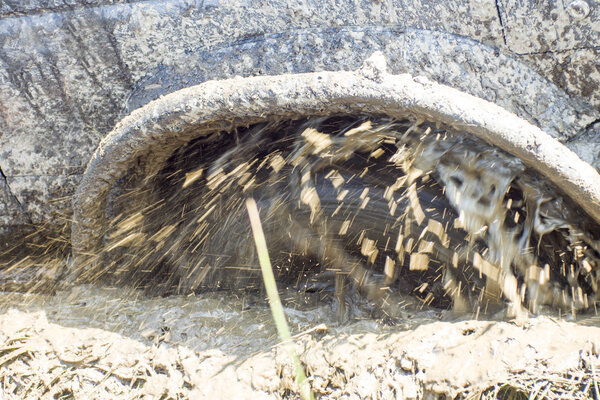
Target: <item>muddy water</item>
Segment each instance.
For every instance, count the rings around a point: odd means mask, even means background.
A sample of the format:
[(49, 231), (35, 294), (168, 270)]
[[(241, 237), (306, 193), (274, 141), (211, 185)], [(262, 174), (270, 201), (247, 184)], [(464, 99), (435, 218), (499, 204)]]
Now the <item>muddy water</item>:
[[(280, 348), (267, 303), (260, 296), (241, 296), (225, 291), (188, 296), (148, 297), (144, 293), (95, 285), (74, 287), (53, 296), (0, 294), (0, 338), (3, 344), (1, 372), (4, 378), (3, 395), (7, 398), (67, 397), (108, 399), (123, 398), (297, 398), (291, 364), (284, 349)], [(326, 398), (400, 398), (413, 399), (447, 397), (476, 398), (483, 392), (490, 394), (507, 383), (525, 390), (544, 389), (546, 398), (580, 398), (593, 396), (594, 370), (600, 369), (600, 319), (591, 315), (584, 320), (585, 326), (567, 322), (556, 314), (533, 318), (523, 325), (502, 322), (502, 314), (495, 320), (474, 320), (467, 316), (455, 317), (448, 311), (404, 308), (404, 315), (391, 326), (373, 317), (372, 310), (357, 293), (349, 296), (355, 302), (351, 321), (339, 326), (333, 302), (326, 301), (300, 306), (293, 292), (284, 292), (285, 309), (300, 358), (309, 376), (313, 393)]]
[[(0, 312), (5, 313), (12, 309), (29, 313), (42, 312), (49, 321), (61, 326), (77, 328), (98, 328), (149, 344), (167, 343), (175, 346), (180, 345), (199, 352), (215, 348), (233, 356), (247, 357), (252, 354), (270, 350), (278, 341), (267, 300), (252, 292), (240, 295), (226, 291), (205, 293), (195, 296), (150, 297), (141, 292), (109, 287), (82, 285), (50, 295), (7, 293), (1, 295)], [(311, 305), (305, 298), (299, 299), (296, 291), (281, 292), (285, 312), (293, 332), (297, 334), (326, 328), (335, 331), (338, 324), (335, 304), (329, 299)], [(375, 318), (374, 309), (355, 293), (347, 297), (354, 302), (351, 311), (355, 332), (385, 332), (389, 326)], [(405, 318), (399, 326), (409, 329), (423, 323), (438, 321), (445, 313), (440, 310), (424, 310), (405, 308)]]

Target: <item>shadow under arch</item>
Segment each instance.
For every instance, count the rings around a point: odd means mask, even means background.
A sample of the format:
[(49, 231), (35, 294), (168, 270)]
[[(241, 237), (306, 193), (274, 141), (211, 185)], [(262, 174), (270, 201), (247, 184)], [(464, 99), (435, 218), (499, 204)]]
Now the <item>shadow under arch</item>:
[(378, 114), (402, 119), (409, 115), (425, 120), (436, 121), (475, 136), (512, 154), (545, 176), (571, 197), (596, 221), (600, 223), (600, 176), (593, 167), (579, 159), (575, 154), (543, 131), (496, 105), (421, 77), (388, 74), (384, 55), (376, 53), (356, 71), (340, 71), (253, 77), (213, 81), (177, 91), (153, 101), (129, 114), (103, 139), (89, 162), (73, 200), (72, 242), (76, 266), (78, 257), (92, 254), (100, 248), (106, 218), (107, 200), (111, 189), (142, 157), (146, 173), (159, 168), (174, 150), (191, 140), (216, 131), (229, 131), (236, 127), (269, 121), (338, 114)]

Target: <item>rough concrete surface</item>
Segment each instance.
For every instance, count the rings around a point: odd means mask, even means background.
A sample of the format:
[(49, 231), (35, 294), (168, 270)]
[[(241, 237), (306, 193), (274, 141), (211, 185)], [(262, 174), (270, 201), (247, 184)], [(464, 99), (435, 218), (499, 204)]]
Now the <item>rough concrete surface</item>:
[(14, 225), (20, 225), (29, 222), (24, 213), (22, 207), (11, 192), (9, 187), (7, 184), (6, 179), (0, 172), (0, 229), (8, 229), (9, 226)]
[[(16, 198), (42, 222), (56, 221), (57, 215), (50, 202), (75, 190), (77, 180), (100, 141), (128, 111), (153, 97), (210, 79), (327, 70), (354, 70), (376, 49), (385, 52), (392, 72), (422, 75), (496, 103), (561, 139), (572, 136), (599, 117), (595, 91), (589, 89), (595, 63), (597, 7), (593, 6), (589, 16), (576, 24), (568, 25), (562, 9), (547, 15), (533, 1), (522, 3), (486, 0), (446, 1), (399, 0), (344, 2), (329, 0), (288, 2), (272, 0), (256, 1), (245, 0), (231, 1), (59, 1), (41, 0), (27, 2), (3, 1), (0, 11), (0, 167), (10, 181), (26, 177), (33, 188), (15, 184), (11, 189)], [(555, 51), (585, 48), (591, 51), (559, 71), (551, 67)], [(529, 44), (535, 34), (525, 38), (516, 34), (522, 25), (529, 27), (533, 18), (542, 44)], [(554, 13), (567, 33), (563, 41), (546, 39), (555, 23)], [(543, 48), (544, 58), (518, 58), (511, 53), (535, 53)], [(64, 189), (56, 192), (40, 188), (53, 180)], [(73, 176), (67, 183), (61, 176)], [(569, 63), (562, 55), (561, 65)]]
[(550, 78), (555, 84), (566, 92), (570, 96), (585, 98), (596, 109), (600, 108), (600, 93), (597, 89), (600, 78), (600, 63), (596, 61), (600, 58), (600, 45), (593, 48), (574, 49), (555, 53), (549, 52), (527, 54), (518, 57), (519, 59), (528, 64), (542, 75)]
[(69, 11), (80, 8), (109, 5), (121, 3), (129, 3), (133, 0), (47, 0), (31, 1), (5, 0), (0, 5), (0, 16), (14, 16), (47, 13)]
[[(132, 111), (165, 94), (210, 80), (240, 76), (244, 77), (256, 75), (256, 71), (267, 71), (270, 75), (319, 71), (354, 70), (359, 68), (367, 57), (377, 50), (385, 55), (390, 73), (408, 73), (414, 76), (425, 76), (434, 81), (448, 85), (475, 96), (495, 103), (540, 127), (555, 137), (564, 139), (578, 132), (598, 115), (584, 102), (571, 99), (532, 69), (499, 52), (495, 48), (483, 46), (471, 40), (449, 34), (423, 30), (380, 27), (343, 27), (345, 28), (309, 29), (275, 34), (213, 49), (190, 57), (186, 63), (165, 66), (156, 73), (141, 81), (128, 99), (127, 112)], [(227, 65), (227, 75), (213, 65)]]
[[(31, 223), (40, 225), (48, 222), (47, 218), (49, 213), (59, 225), (66, 223), (70, 219), (71, 211), (72, 196), (76, 186), (79, 182), (79, 175), (61, 175), (43, 176), (17, 176), (6, 179), (12, 191), (19, 193), (22, 198), (30, 200), (21, 204), (22, 213), (27, 216)], [(44, 202), (43, 199), (51, 199), (51, 202)]]
[(582, 160), (586, 161), (600, 171), (600, 122), (596, 122), (588, 127), (586, 131), (566, 143), (568, 147), (580, 156)]
[(600, 4), (595, 0), (553, 0), (544, 2), (511, 0), (498, 0), (498, 7), (503, 23), (503, 28), (508, 47), (517, 54), (555, 52), (576, 49), (600, 47)]

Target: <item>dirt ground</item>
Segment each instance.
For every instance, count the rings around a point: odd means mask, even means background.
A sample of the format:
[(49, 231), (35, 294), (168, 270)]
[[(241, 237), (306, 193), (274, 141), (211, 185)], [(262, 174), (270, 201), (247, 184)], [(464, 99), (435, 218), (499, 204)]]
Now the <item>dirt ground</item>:
[[(188, 297), (149, 298), (137, 292), (89, 286), (79, 286), (52, 296), (7, 294), (1, 295), (0, 336), (0, 379), (3, 399), (45, 398), (53, 399), (169, 399), (298, 398), (290, 361), (278, 340), (267, 303), (260, 296), (242, 293), (220, 292)], [(354, 295), (351, 320), (340, 326), (336, 320), (335, 306), (331, 300), (311, 299), (299, 308), (292, 292), (283, 297), (297, 350), (316, 397), (332, 399), (538, 398), (597, 398), (600, 381), (600, 319), (596, 316), (568, 316), (549, 315), (535, 317), (520, 325), (491, 318), (475, 320), (470, 316), (456, 317), (445, 311), (409, 309), (393, 324), (374, 318), (373, 310)]]

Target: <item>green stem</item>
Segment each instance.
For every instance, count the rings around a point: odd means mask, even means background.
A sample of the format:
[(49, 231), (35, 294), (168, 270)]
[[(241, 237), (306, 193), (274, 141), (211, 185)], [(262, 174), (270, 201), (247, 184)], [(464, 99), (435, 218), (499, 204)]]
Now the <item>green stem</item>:
[(246, 204), (257, 250), (263, 278), (267, 293), (271, 310), (275, 324), (283, 346), (294, 363), (295, 371), (295, 379), (300, 391), (302, 399), (307, 400), (314, 400), (314, 398), (302, 366), (296, 353), (280, 299), (277, 288), (269, 256), (265, 238), (257, 206), (255, 200), (251, 197), (246, 200)]

